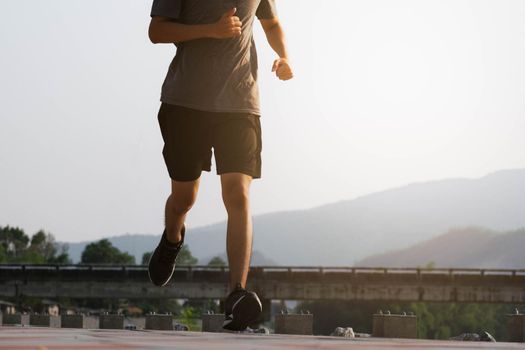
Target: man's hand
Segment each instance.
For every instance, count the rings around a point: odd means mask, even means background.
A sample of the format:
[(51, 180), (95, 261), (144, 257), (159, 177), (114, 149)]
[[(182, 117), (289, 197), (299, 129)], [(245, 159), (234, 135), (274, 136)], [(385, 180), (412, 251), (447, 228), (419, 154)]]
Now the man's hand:
[(235, 16), (236, 8), (232, 8), (232, 9), (225, 13), (217, 22), (213, 24), (212, 31), (212, 37), (218, 39), (224, 39), (241, 36), (241, 31), (242, 23), (239, 18), (240, 17)]
[(288, 59), (284, 58), (279, 58), (274, 61), (272, 69), (272, 72), (275, 72), (277, 77), (281, 80), (285, 81), (293, 78), (293, 73), (290, 65)]

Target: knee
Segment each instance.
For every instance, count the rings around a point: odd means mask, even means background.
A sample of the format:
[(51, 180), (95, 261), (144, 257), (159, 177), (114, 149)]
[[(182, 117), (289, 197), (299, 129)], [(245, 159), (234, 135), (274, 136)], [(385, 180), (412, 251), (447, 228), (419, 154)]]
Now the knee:
[(247, 186), (239, 185), (234, 186), (230, 186), (223, 188), (222, 193), (223, 201), (227, 210), (247, 210), (249, 207), (249, 190)]
[(175, 196), (172, 194), (169, 199), (171, 203), (171, 210), (174, 214), (181, 215), (188, 213), (193, 206), (196, 200), (195, 196), (190, 195), (182, 196)]

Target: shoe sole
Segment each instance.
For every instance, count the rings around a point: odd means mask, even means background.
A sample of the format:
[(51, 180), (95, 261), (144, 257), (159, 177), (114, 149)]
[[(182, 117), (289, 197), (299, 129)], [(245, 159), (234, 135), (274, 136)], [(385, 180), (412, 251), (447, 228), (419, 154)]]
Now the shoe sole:
[(148, 276), (150, 280), (155, 286), (159, 287), (163, 287), (167, 285), (170, 281), (174, 273), (174, 269), (167, 280), (163, 283), (161, 284), (157, 284), (151, 277), (151, 275), (148, 268)]
[(246, 296), (245, 298), (241, 300), (237, 306), (233, 310), (233, 321), (227, 325), (223, 326), (224, 329), (232, 331), (242, 331), (244, 330), (258, 320), (262, 312), (262, 304), (256, 294), (252, 292), (248, 293), (251, 297)]

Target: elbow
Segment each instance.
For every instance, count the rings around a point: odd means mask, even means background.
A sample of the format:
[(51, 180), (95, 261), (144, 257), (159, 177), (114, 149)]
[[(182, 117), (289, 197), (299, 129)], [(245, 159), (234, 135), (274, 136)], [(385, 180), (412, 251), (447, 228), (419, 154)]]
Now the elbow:
[(269, 32), (273, 32), (280, 31), (282, 30), (281, 26), (279, 22), (276, 22), (272, 24), (267, 28), (268, 33)]
[(158, 44), (160, 41), (158, 37), (158, 35), (155, 31), (151, 29), (151, 26), (148, 32), (148, 36), (150, 41), (154, 44)]
[(150, 24), (148, 31), (148, 35), (149, 39), (153, 44), (157, 44), (161, 42), (161, 39), (159, 34), (160, 32), (158, 24), (156, 22), (152, 21)]
[(261, 20), (261, 21), (263, 28), (264, 31), (267, 35), (273, 33), (277, 31), (282, 31), (280, 23), (280, 21), (276, 18), (268, 20)]
[(167, 33), (167, 29), (170, 27), (165, 26), (163, 21), (153, 20), (151, 21), (148, 31), (148, 36), (150, 41), (154, 44), (169, 43), (173, 43), (177, 44), (179, 42), (173, 38), (174, 34)]

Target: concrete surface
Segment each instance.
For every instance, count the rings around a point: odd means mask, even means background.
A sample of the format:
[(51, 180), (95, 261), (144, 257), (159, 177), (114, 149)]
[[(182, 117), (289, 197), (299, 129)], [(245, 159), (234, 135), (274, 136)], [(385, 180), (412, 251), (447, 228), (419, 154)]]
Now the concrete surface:
[(170, 314), (164, 315), (166, 314), (154, 314), (150, 315), (146, 315), (145, 320), (145, 329), (150, 330), (173, 330), (173, 316)]
[(275, 333), (280, 334), (303, 335), (313, 335), (313, 314), (275, 314)]
[(111, 315), (100, 315), (99, 318), (99, 327), (102, 329), (123, 329), (124, 327), (124, 316), (122, 315), (113, 315), (109, 314)]
[(3, 325), (17, 325), (28, 326), (29, 324), (29, 314), (22, 314), (18, 313), (16, 314), (4, 314), (3, 317)]
[(372, 334), (374, 337), (397, 338), (408, 338), (417, 339), (417, 317), (414, 315), (383, 314), (382, 314), (373, 314), (373, 329)]
[(525, 314), (518, 314), (514, 315), (507, 315), (507, 328), (509, 339), (509, 341), (516, 342), (525, 342)]
[(202, 331), (205, 332), (211, 332), (215, 333), (220, 332), (224, 332), (223, 328), (222, 328), (225, 316), (224, 314), (203, 314), (202, 317)]
[(124, 324), (125, 328), (127, 326), (134, 326), (137, 328), (135, 329), (141, 330), (145, 329), (145, 317), (125, 317)]
[(99, 321), (98, 317), (93, 316), (81, 315), (61, 315), (61, 328), (79, 328), (94, 329), (99, 328)]
[(257, 350), (264, 349), (277, 350), (300, 349), (344, 350), (351, 349), (381, 350), (390, 349), (424, 349), (443, 350), (480, 349), (525, 349), (525, 344), (507, 343), (460, 342), (401, 339), (378, 339), (372, 338), (352, 339), (332, 337), (281, 335), (236, 334), (160, 331), (91, 330), (79, 329), (57, 329), (34, 327), (5, 327), (0, 327), (0, 350), (30, 350), (79, 349), (113, 350), (118, 349), (139, 349), (200, 350), (204, 349), (217, 350)]
[(56, 328), (60, 328), (61, 326), (61, 320), (60, 316), (47, 315), (31, 314), (30, 313), (29, 324), (30, 326), (49, 327)]

